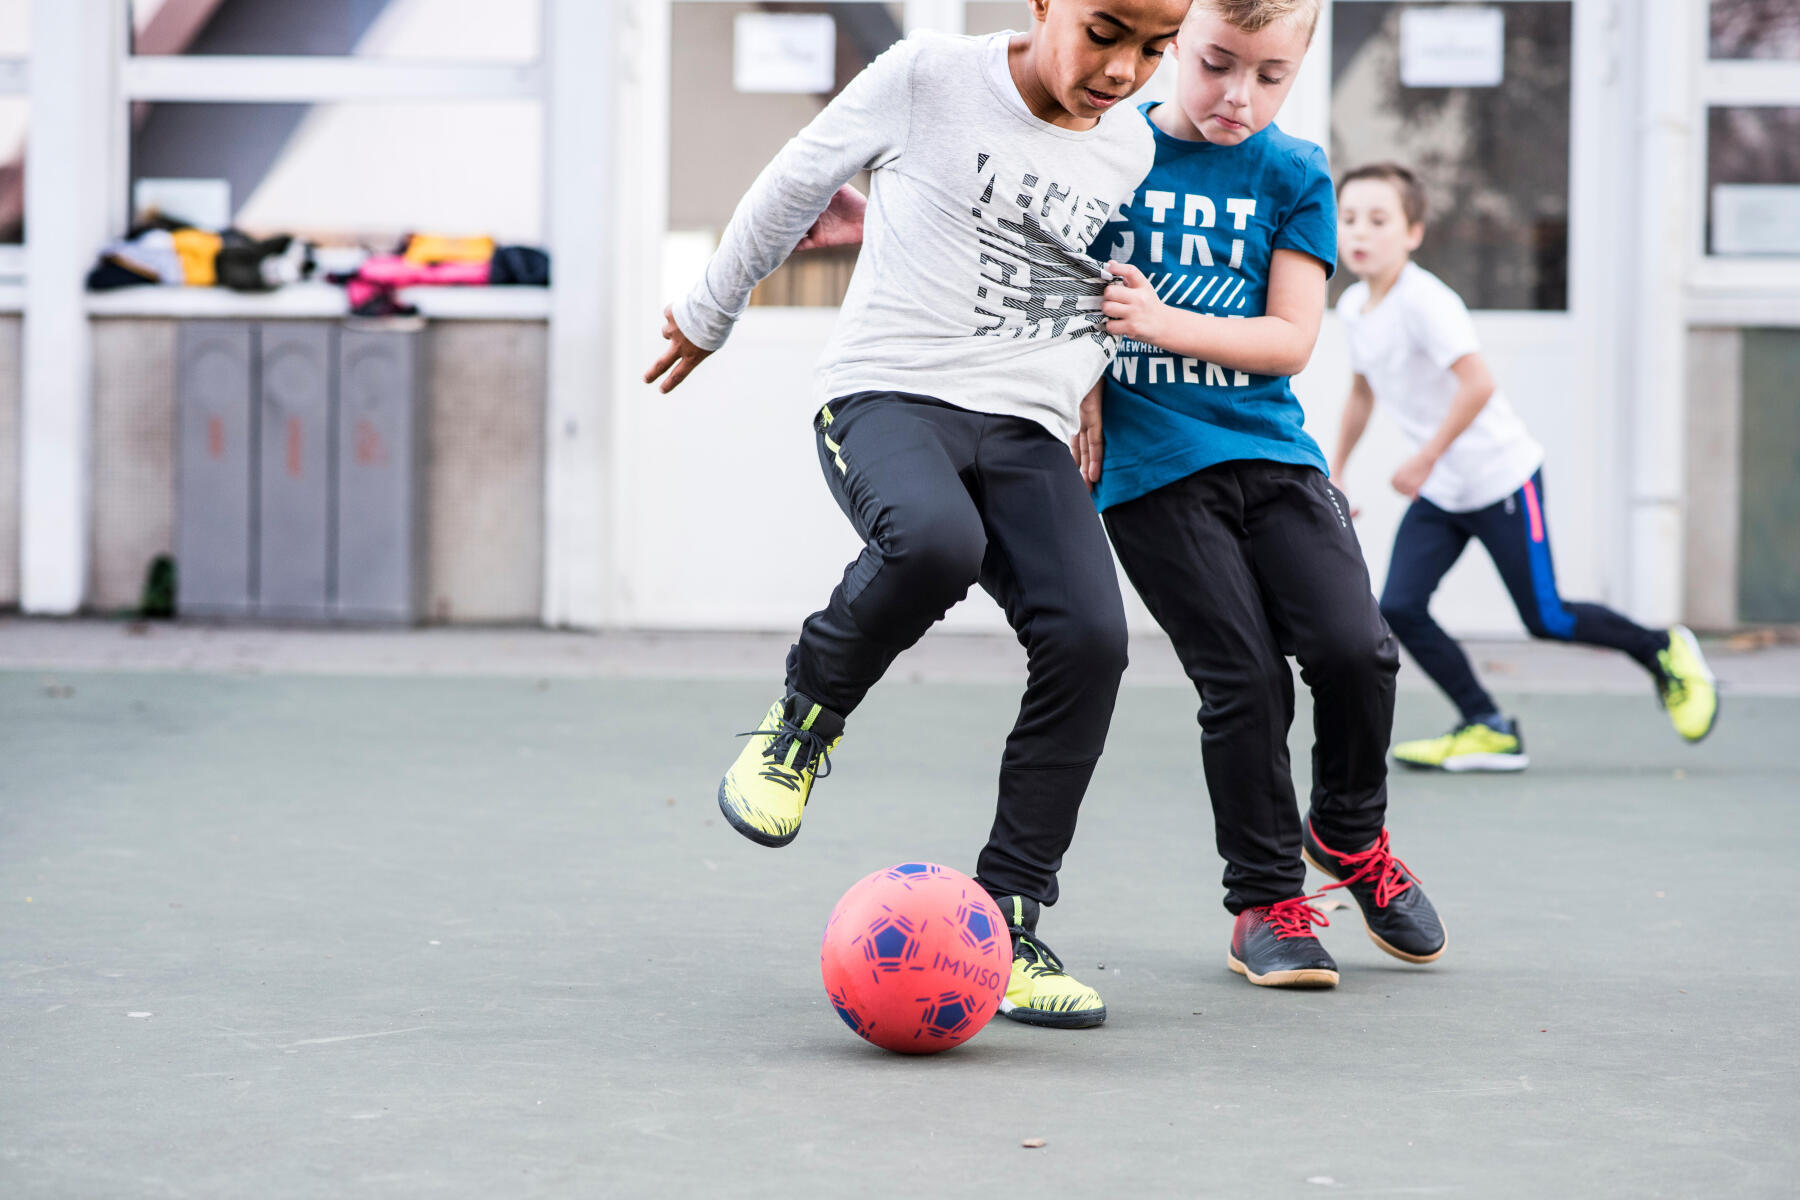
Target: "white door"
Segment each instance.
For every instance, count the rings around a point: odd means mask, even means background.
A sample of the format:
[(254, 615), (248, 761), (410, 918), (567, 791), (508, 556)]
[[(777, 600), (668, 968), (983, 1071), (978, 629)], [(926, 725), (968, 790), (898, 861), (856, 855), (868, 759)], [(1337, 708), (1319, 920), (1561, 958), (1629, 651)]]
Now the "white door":
[[(1371, 161), (1397, 160), (1421, 173), (1431, 200), (1429, 231), (1417, 259), (1464, 295), (1498, 383), (1546, 451), (1545, 488), (1559, 586), (1570, 598), (1615, 599), (1625, 590), (1622, 413), (1612, 369), (1621, 309), (1616, 230), (1630, 208), (1618, 194), (1620, 148), (1627, 140), (1620, 112), (1616, 38), (1601, 0), (1514, 0), (1450, 5), (1389, 0), (1334, 0), (1321, 26), (1308, 69), (1329, 68), (1329, 96), (1309, 91), (1287, 127), (1327, 145), (1336, 175)], [(1378, 409), (1343, 483), (1364, 512), (1357, 527), (1379, 593), (1404, 501), (1386, 482), (1410, 449)], [(1473, 546), (1447, 577), (1433, 606), (1438, 619), (1456, 634), (1523, 634), (1522, 625), (1486, 556)], [(1341, 327), (1330, 317), (1308, 369), (1296, 381), (1311, 431), (1330, 456), (1350, 375)], [(1342, 272), (1332, 287), (1333, 301), (1350, 279)]]

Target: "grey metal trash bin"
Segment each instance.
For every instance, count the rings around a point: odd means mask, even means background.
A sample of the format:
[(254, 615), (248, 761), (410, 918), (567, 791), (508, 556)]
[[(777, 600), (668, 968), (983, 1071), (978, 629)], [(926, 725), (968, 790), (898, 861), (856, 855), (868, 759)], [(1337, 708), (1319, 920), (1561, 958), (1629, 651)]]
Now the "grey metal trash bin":
[(187, 615), (412, 622), (423, 615), (425, 583), (425, 457), (422, 336), (413, 330), (355, 328), (322, 321), (206, 322), (186, 322), (178, 333), (178, 611)]
[(330, 615), (332, 426), (335, 326), (321, 322), (280, 322), (261, 325), (259, 409), (260, 431), (257, 610), (260, 615), (304, 619)]
[(424, 440), (421, 335), (411, 332), (346, 328), (339, 334), (336, 484), (335, 615), (348, 620), (415, 622), (423, 613), (425, 571)]
[(178, 610), (200, 616), (239, 616), (254, 612), (256, 585), (253, 555), (254, 487), (256, 457), (255, 361), (256, 329), (247, 322), (204, 321), (181, 324), (177, 340), (177, 513), (175, 547), (178, 566)]

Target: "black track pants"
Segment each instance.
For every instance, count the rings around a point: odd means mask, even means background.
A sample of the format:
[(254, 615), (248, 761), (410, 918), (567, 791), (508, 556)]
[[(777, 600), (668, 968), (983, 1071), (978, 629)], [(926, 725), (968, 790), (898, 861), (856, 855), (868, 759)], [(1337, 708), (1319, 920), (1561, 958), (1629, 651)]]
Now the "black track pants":
[(967, 411), (928, 398), (892, 393), (860, 393), (830, 402), (814, 420), (821, 463), (832, 494), (866, 544), (822, 609), (807, 619), (788, 659), (787, 687), (846, 717), (893, 662), (978, 583), (1000, 603), (1028, 656), (1028, 683), (1002, 761), (995, 821), (976, 876), (991, 892), (1055, 903), (1061, 860), (1074, 835), (1078, 809), (1104, 743), (1126, 657), (1126, 629), (1115, 571), (1093, 504), (1065, 445), (1032, 421)]
[(1317, 469), (1262, 461), (1222, 463), (1106, 511), (1105, 523), (1127, 575), (1172, 643), (1201, 696), (1202, 758), (1224, 870), (1225, 907), (1233, 913), (1302, 894), (1306, 869), (1286, 738), (1294, 715), (1293, 681), (1285, 655), (1296, 656), (1314, 701), (1312, 816), (1325, 845), (1360, 848), (1378, 837), (1386, 812), (1386, 757), (1391, 731), (1398, 649), (1376, 607), (1364, 562), (1342, 498)]
[(1493, 699), (1478, 681), (1464, 651), (1430, 616), (1428, 604), (1441, 579), (1458, 559), (1472, 537), (1480, 541), (1495, 564), (1523, 623), (1533, 637), (1619, 649), (1659, 678), (1658, 652), (1667, 646), (1667, 634), (1647, 629), (1605, 606), (1564, 601), (1556, 588), (1541, 470), (1510, 496), (1486, 508), (1454, 514), (1420, 497), (1410, 505), (1399, 526), (1380, 604), (1382, 613), (1409, 654), (1456, 705), (1463, 721), (1499, 712)]

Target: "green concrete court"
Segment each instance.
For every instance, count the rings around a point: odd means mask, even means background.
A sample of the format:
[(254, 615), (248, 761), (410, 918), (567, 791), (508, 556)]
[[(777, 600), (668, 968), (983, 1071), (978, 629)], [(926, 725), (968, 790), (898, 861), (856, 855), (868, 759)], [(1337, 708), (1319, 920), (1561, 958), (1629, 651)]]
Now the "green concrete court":
[[(1266, 992), (1230, 974), (1189, 692), (1159, 683), (1127, 687), (1045, 938), (1106, 993), (1113, 1017), (1104, 1029), (1063, 1034), (997, 1022), (964, 1047), (930, 1060), (893, 1057), (856, 1041), (826, 1005), (817, 975), (817, 935), (840, 890), (874, 867), (921, 856), (969, 869), (991, 813), (990, 781), (1018, 691), (1006, 683), (891, 682), (859, 714), (796, 844), (773, 852), (736, 837), (715, 811), (716, 777), (773, 689), (746, 681), (14, 669), (0, 678), (0, 1194), (14, 1200), (74, 1197), (1200, 1196), (1771, 1197), (1795, 1194), (1800, 1123), (1799, 946), (1792, 910), (1800, 890), (1800, 696), (1732, 694), (1715, 737), (1697, 749), (1678, 742), (1646, 694), (1510, 693), (1537, 765), (1520, 778), (1399, 777), (1391, 813), (1397, 849), (1427, 882), (1452, 935), (1441, 965), (1411, 969), (1378, 953), (1346, 910), (1323, 935), (1345, 973), (1335, 993)], [(1402, 734), (1444, 724), (1441, 701), (1411, 688), (1401, 695)]]

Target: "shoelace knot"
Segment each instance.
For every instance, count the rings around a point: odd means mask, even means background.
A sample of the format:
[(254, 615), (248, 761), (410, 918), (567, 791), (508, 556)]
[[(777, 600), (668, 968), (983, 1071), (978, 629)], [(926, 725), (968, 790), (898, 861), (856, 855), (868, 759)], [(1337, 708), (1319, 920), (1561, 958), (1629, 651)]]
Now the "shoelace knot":
[[(783, 716), (776, 716), (774, 728), (766, 727), (737, 734), (738, 737), (771, 736), (762, 754), (769, 762), (760, 773), (762, 777), (795, 790), (799, 788), (798, 774), (801, 769), (812, 769), (816, 778), (824, 778), (830, 774), (829, 741), (821, 734), (795, 724)], [(788, 751), (798, 741), (802, 752), (798, 765), (791, 767), (787, 763)]]
[(1346, 854), (1327, 850), (1340, 865), (1351, 869), (1351, 874), (1322, 888), (1322, 892), (1373, 880), (1375, 900), (1378, 907), (1385, 907), (1395, 898), (1413, 886), (1413, 872), (1389, 850), (1389, 832), (1384, 828), (1374, 844), (1364, 851)]

